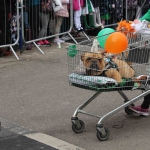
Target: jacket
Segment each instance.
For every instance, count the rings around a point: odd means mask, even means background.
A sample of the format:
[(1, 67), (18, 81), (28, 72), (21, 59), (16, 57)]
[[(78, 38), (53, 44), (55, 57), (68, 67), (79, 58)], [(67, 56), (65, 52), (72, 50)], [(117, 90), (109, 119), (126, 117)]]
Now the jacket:
[[(84, 0), (80, 0), (80, 5), (81, 7), (85, 7), (86, 1)], [(79, 0), (76, 1), (72, 0), (76, 3), (78, 3), (79, 6)]]
[(63, 8), (64, 9), (62, 9), (57, 12), (55, 12), (55, 14), (56, 16), (69, 17), (69, 14), (67, 5), (68, 5), (66, 1), (67, 0), (60, 0), (62, 4)]

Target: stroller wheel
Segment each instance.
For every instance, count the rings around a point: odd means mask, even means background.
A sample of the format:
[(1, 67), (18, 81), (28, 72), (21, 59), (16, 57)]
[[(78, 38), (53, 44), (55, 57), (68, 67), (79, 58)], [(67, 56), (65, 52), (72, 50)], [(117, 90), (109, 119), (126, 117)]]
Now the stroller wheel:
[(80, 125), (80, 126), (79, 128), (76, 124), (72, 123), (72, 130), (76, 133), (81, 133), (84, 129), (85, 126), (83, 121), (82, 120), (78, 120)]
[(106, 128), (104, 128), (106, 133), (106, 135), (104, 137), (103, 135), (98, 129), (97, 132), (97, 137), (100, 141), (104, 141), (107, 140), (110, 134), (109, 130)]

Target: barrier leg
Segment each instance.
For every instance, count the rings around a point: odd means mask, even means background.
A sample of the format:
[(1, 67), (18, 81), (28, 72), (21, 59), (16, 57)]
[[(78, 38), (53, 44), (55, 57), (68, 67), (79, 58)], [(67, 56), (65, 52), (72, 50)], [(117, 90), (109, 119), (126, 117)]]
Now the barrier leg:
[(42, 54), (44, 54), (44, 53), (34, 41), (33, 43)]
[(19, 59), (19, 58), (11, 45), (10, 46), (11, 50), (16, 58), (18, 61)]

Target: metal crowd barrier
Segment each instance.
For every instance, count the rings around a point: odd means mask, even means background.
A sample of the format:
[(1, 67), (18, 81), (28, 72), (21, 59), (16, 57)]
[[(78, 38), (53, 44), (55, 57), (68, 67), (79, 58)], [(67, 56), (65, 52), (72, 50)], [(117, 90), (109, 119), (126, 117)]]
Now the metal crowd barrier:
[[(25, 16), (24, 13), (25, 12), (29, 11), (27, 12), (33, 11), (32, 9), (34, 8), (28, 8), (28, 9), (27, 11), (25, 6), (24, 8), (24, 1), (26, 0), (21, 0), (21, 14), (22, 18), (21, 23), (22, 21), (21, 28), (23, 29), (22, 32), (23, 39), (26, 44), (33, 43), (42, 54), (44, 54), (44, 53), (41, 48), (37, 45), (37, 41), (53, 38), (53, 37), (65, 35), (69, 35), (72, 40), (77, 44), (78, 43), (75, 39), (70, 32), (72, 31), (73, 27), (73, 11), (72, 0), (70, 0), (69, 5), (68, 3), (69, 12), (69, 16), (68, 18), (66, 17), (63, 18), (63, 22), (62, 26), (64, 27), (61, 28), (61, 32), (57, 34), (54, 33), (55, 28), (56, 24), (55, 23), (55, 19), (56, 19), (53, 11), (48, 12), (50, 17), (49, 22), (48, 31), (47, 36), (40, 38), (36, 37), (38, 38), (33, 38), (33, 36), (31, 40), (27, 40), (25, 37), (25, 32), (24, 34), (25, 28), (24, 23), (23, 23), (25, 19), (24, 16)], [(89, 38), (85, 32), (84, 31), (82, 32), (87, 39), (89, 39)], [(32, 23), (30, 22), (32, 18), (27, 19), (29, 20), (29, 25), (32, 25)], [(31, 17), (35, 17), (34, 16), (36, 17), (37, 14), (33, 14), (35, 15)], [(32, 29), (33, 29), (31, 26), (31, 32), (33, 32)], [(38, 23), (40, 26), (40, 20), (39, 18), (39, 23)]]
[[(16, 30), (17, 38), (15, 42), (13, 43), (11, 43), (11, 42), (4, 45), (0, 45), (0, 48), (5, 48), (9, 47), (13, 53), (17, 60), (19, 60), (19, 58), (16, 53), (13, 47), (13, 45), (14, 47), (17, 43), (18, 45), (19, 39), (20, 28), (18, 28), (19, 26), (19, 12), (20, 6), (19, 8), (19, 4), (17, 1), (16, 6), (16, 20), (17, 26)], [(7, 32), (7, 28), (5, 27), (4, 31), (5, 30), (4, 32), (6, 33)], [(6, 21), (5, 19), (5, 23), (6, 25)], [(12, 36), (11, 34), (10, 36)], [(11, 8), (10, 9), (11, 11)]]
[[(30, 44), (34, 44), (39, 51), (43, 54), (45, 54), (44, 53), (41, 48), (37, 43), (38, 41), (52, 38), (56, 36), (69, 35), (72, 40), (77, 44), (78, 43), (75, 39), (70, 32), (72, 31), (73, 27), (73, 11), (72, 0), (70, 0), (69, 5), (69, 19), (68, 17), (66, 22), (66, 19), (64, 16), (64, 20), (65, 22), (63, 22), (64, 27), (62, 28), (60, 33), (56, 34), (54, 33), (55, 23), (55, 17), (53, 13), (54, 12), (49, 12), (51, 17), (50, 19), (48, 29), (49, 27), (48, 33), (47, 35), (41, 38), (38, 37), (38, 34), (40, 29), (40, 20), (38, 17), (38, 21), (37, 24), (39, 24), (36, 28), (39, 28), (39, 29), (36, 34), (37, 34), (36, 38), (34, 37), (33, 36), (33, 29), (35, 29), (31, 27), (32, 23), (31, 21), (32, 19), (30, 16), (31, 11), (35, 8), (30, 7), (26, 7), (27, 1), (25, 0), (20, 0), (20, 2), (17, 1), (16, 4), (16, 15), (15, 17), (17, 25), (16, 26), (16, 37), (15, 41), (12, 41), (12, 32), (10, 36), (11, 40), (11, 41), (9, 44), (5, 45), (0, 45), (0, 48), (9, 47), (11, 47), (10, 48), (17, 60), (19, 60), (19, 58), (13, 47), (14, 46), (19, 45), (17, 46), (21, 48), (22, 46)], [(33, 14), (32, 18), (33, 17), (37, 17), (40, 10), (40, 6), (38, 9), (37, 7), (37, 13)], [(84, 31), (82, 33), (84, 34), (87, 39), (90, 39)], [(27, 27), (24, 25), (28, 25), (28, 33), (26, 33), (26, 31)], [(11, 12), (10, 13), (13, 15), (13, 13)], [(24, 51), (19, 51), (22, 52)], [(11, 8), (9, 9), (11, 10)], [(9, 28), (8, 30), (10, 30)], [(11, 0), (10, 1), (11, 3)], [(26, 35), (27, 34), (29, 35)]]
[(128, 8), (128, 2), (129, 1), (125, 0), (124, 4), (124, 8), (126, 8), (125, 11), (125, 19), (128, 20), (133, 21), (133, 19), (137, 19), (141, 17), (147, 12), (149, 8), (149, 4), (148, 0), (144, 0), (142, 1), (138, 0), (136, 5), (130, 8)]
[[(45, 54), (44, 53), (41, 48), (37, 43), (38, 41), (48, 39), (53, 38), (57, 36), (68, 35), (77, 45), (78, 43), (76, 39), (75, 39), (71, 33), (72, 29), (74, 29), (73, 6), (73, 0), (70, 0), (69, 5), (69, 16), (68, 18), (64, 17), (63, 22), (62, 29), (61, 27), (61, 32), (57, 34), (54, 33), (55, 26), (56, 24), (55, 23), (56, 19), (53, 12), (47, 12), (51, 14), (50, 15), (48, 29), (48, 34), (40, 39), (38, 36), (40, 28), (40, 20), (39, 18), (38, 21), (39, 26), (35, 27), (38, 28), (36, 37), (33, 37), (33, 29), (34, 29), (32, 25), (32, 17), (38, 17), (38, 13), (35, 13), (34, 12), (33, 16), (30, 15), (32, 10), (35, 8), (31, 7), (28, 7), (27, 4), (27, 0), (20, 0), (20, 2), (17, 2), (16, 5), (16, 20), (17, 24), (16, 33), (17, 36), (15, 41), (13, 44), (12, 40), (9, 44), (4, 45), (0, 45), (0, 48), (6, 47), (10, 47), (10, 48), (17, 60), (19, 60), (19, 58), (14, 49), (13, 46), (15, 46), (19, 44), (20, 48), (23, 45), (34, 44), (39, 51), (43, 54)], [(116, 26), (118, 22), (124, 19), (129, 20), (130, 20), (129, 16), (131, 16), (130, 13), (133, 12), (137, 14), (135, 16), (140, 14), (143, 11), (141, 11), (145, 4), (146, 0), (142, 3), (142, 5), (138, 11), (137, 8), (131, 9), (129, 10), (127, 7), (127, 0), (120, 0), (122, 6), (120, 11), (122, 11), (122, 15), (120, 18), (116, 18), (115, 12), (115, 8), (112, 9), (108, 8), (104, 8), (106, 9), (108, 14), (110, 15), (108, 20), (104, 20), (106, 21), (106, 25), (105, 23), (104, 27), (109, 27)], [(101, 0), (103, 1), (100, 1), (100, 13), (102, 17), (103, 15), (103, 11), (102, 13), (105, 0)], [(87, 34), (89, 30), (84, 31), (82, 32), (85, 37), (89, 40), (90, 40)], [(37, 10), (38, 8), (37, 12), (39, 12), (40, 11), (38, 7)], [(102, 29), (98, 27), (98, 31)], [(27, 28), (32, 30), (26, 30)], [(100, 19), (103, 20), (103, 18)], [(12, 36), (12, 35), (13, 34), (9, 35)], [(27, 25), (28, 27), (25, 26)]]
[[(34, 33), (35, 35), (31, 34), (32, 38), (30, 39), (26, 39), (25, 36), (25, 32), (24, 34), (25, 28), (24, 23), (22, 23), (22, 27), (21, 28), (23, 29), (22, 32), (24, 42), (27, 44), (33, 43), (39, 51), (43, 54), (44, 54), (44, 53), (41, 48), (37, 43), (37, 41), (48, 39), (52, 38), (56, 36), (60, 36), (66, 34), (70, 35), (71, 38), (76, 42), (72, 36), (71, 36), (70, 32), (72, 28), (73, 24), (73, 13), (71, 7), (72, 9), (72, 1), (70, 1), (70, 11), (69, 15), (70, 15), (69, 19), (70, 19), (67, 24), (67, 26), (69, 26), (67, 30), (63, 32), (61, 32), (57, 34), (54, 33), (56, 23), (55, 25), (55, 18), (54, 13), (53, 11), (45, 12), (48, 13), (50, 18), (49, 19), (49, 23), (47, 31), (48, 31), (47, 35), (44, 37), (40, 38), (38, 37), (39, 29), (36, 34), (35, 31)], [(34, 17), (39, 17), (39, 15), (38, 14), (33, 14), (35, 15), (31, 16), (32, 11), (34, 13), (34, 8), (28, 7), (30, 8), (27, 8), (23, 5), (26, 5), (25, 1), (21, 0), (21, 14), (22, 18), (21, 22), (25, 22), (23, 21), (26, 20), (24, 13), (27, 12), (29, 13), (28, 18), (29, 16), (28, 21), (29, 21), (28, 23), (31, 29), (31, 33), (33, 33), (34, 27), (31, 20), (33, 16)], [(38, 20), (38, 23), (39, 27), (36, 27), (40, 29), (40, 23), (40, 18), (36, 20)], [(40, 10), (37, 10), (37, 12), (40, 12)], [(36, 8), (39, 9), (41, 8)], [(34, 36), (36, 35), (36, 37)]]

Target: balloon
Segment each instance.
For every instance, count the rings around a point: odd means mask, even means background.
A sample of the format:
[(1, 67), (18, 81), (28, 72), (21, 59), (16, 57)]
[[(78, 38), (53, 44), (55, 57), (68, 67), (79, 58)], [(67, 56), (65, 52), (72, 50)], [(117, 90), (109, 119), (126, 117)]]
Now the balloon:
[(106, 40), (111, 33), (115, 32), (115, 30), (111, 28), (105, 28), (101, 30), (98, 34), (98, 38), (97, 39), (101, 47), (104, 48)]
[(105, 50), (109, 53), (118, 54), (122, 52), (127, 49), (128, 44), (128, 40), (127, 38), (123, 33), (119, 32), (114, 32), (116, 33), (112, 33), (107, 39), (105, 45)]

